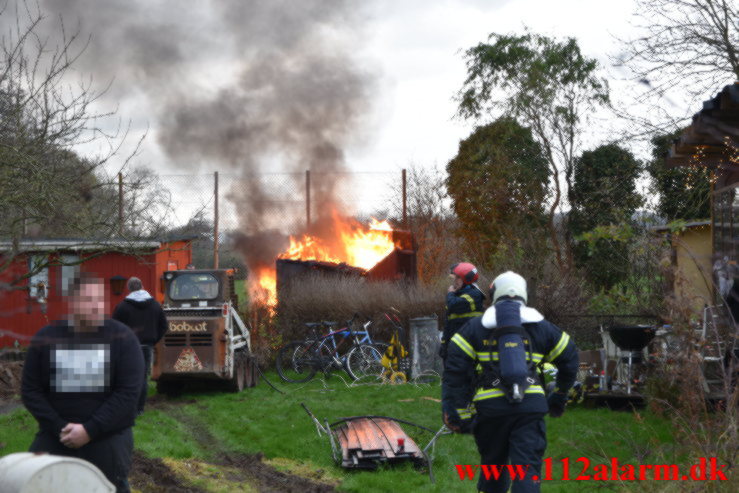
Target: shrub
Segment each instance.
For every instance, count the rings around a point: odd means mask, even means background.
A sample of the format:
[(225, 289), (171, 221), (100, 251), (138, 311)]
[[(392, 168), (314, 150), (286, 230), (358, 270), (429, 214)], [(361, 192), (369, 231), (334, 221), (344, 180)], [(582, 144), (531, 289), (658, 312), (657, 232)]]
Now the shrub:
[(352, 318), (355, 313), (372, 318), (375, 323), (370, 330), (373, 338), (379, 340), (388, 340), (390, 336), (389, 324), (383, 322), (382, 313), (393, 311), (405, 324), (410, 318), (434, 315), (443, 318), (445, 286), (442, 282), (429, 284), (382, 281), (371, 282), (361, 278), (327, 278), (320, 276), (306, 276), (298, 282), (294, 282), (282, 292), (278, 308), (279, 331), (285, 340), (298, 339), (307, 335), (303, 324), (307, 322), (334, 321), (345, 322)]

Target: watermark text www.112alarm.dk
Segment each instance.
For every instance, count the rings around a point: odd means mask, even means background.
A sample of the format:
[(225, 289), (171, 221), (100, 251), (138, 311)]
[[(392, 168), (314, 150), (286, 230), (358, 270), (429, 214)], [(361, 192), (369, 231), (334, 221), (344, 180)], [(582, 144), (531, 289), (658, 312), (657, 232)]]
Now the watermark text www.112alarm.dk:
[[(567, 480), (584, 481), (647, 481), (651, 480), (662, 481), (728, 481), (726, 465), (721, 465), (716, 458), (702, 458), (695, 464), (681, 470), (680, 466), (673, 464), (646, 464), (636, 465), (619, 463), (618, 458), (611, 458), (610, 464), (600, 464), (592, 465), (588, 458), (580, 457), (572, 461), (568, 458), (556, 460), (549, 458), (544, 459), (541, 476), (535, 475), (530, 476), (535, 481)], [(526, 478), (530, 465), (494, 465), (476, 464), (474, 465), (455, 465), (460, 480), (474, 480), (480, 473), (488, 480), (496, 480), (507, 474), (513, 480), (520, 480)]]

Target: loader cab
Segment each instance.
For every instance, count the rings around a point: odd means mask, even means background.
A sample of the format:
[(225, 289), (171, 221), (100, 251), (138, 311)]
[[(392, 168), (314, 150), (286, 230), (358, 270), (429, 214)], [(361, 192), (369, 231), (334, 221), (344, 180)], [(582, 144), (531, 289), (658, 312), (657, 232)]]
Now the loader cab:
[(165, 308), (182, 308), (219, 307), (229, 301), (235, 302), (235, 293), (233, 283), (233, 271), (223, 269), (210, 269), (208, 270), (189, 270), (167, 271), (163, 276), (165, 298), (164, 302)]
[(167, 319), (168, 329), (161, 341), (155, 346), (151, 379), (157, 381), (157, 388), (162, 392), (180, 386), (187, 380), (222, 380), (228, 382), (230, 386), (238, 390), (255, 383), (249, 329), (240, 318), (237, 308), (237, 298), (234, 283), (234, 271), (230, 269), (210, 269), (194, 270), (165, 271), (162, 277), (164, 300), (163, 308)]

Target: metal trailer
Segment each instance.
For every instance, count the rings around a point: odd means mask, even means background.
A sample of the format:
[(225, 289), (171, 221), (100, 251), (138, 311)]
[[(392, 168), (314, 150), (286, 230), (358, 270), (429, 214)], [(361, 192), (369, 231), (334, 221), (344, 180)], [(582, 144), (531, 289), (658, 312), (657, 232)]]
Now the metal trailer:
[(186, 382), (221, 382), (231, 391), (237, 392), (257, 384), (258, 370), (251, 349), (250, 331), (237, 312), (238, 301), (234, 287), (233, 271), (224, 269), (182, 270), (164, 272), (163, 278), (165, 298), (163, 306), (168, 322), (168, 330), (160, 342), (154, 348), (152, 377), (157, 383), (157, 391), (161, 393), (172, 393), (180, 391)]

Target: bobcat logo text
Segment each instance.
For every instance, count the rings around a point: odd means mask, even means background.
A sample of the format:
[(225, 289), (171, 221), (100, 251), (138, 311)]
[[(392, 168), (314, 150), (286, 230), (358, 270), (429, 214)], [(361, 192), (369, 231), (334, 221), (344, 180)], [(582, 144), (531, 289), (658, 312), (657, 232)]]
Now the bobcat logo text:
[(182, 320), (181, 322), (169, 322), (169, 332), (207, 332), (207, 323), (205, 322), (191, 324)]

